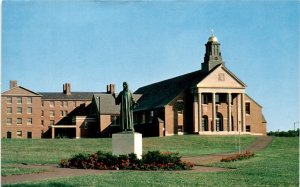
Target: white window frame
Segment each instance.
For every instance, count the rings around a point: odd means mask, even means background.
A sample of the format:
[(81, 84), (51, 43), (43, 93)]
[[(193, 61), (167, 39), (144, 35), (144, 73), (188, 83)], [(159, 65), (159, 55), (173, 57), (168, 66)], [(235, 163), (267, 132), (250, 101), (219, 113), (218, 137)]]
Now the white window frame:
[[(22, 125), (23, 121), (22, 118), (17, 118), (17, 125)], [(21, 121), (20, 122), (22, 123), (19, 123), (19, 121), (20, 119)]]
[(22, 114), (22, 107), (17, 107), (17, 114)]
[[(12, 107), (7, 107), (6, 113), (9, 114), (13, 113), (12, 112)], [(10, 110), (9, 111), (9, 109), (10, 109)]]
[[(6, 125), (12, 125), (12, 118), (9, 117), (9, 118), (6, 118)], [(10, 119), (10, 120), (9, 119)], [(10, 121), (10, 122), (9, 121)]]
[(32, 114), (32, 107), (28, 107), (27, 110), (27, 114)]
[(17, 104), (22, 104), (22, 97), (17, 97)]
[(6, 100), (7, 105), (8, 104), (12, 104), (12, 97), (7, 97)]
[(32, 125), (32, 118), (27, 118), (27, 125)]
[(32, 104), (32, 97), (27, 97), (27, 104)]

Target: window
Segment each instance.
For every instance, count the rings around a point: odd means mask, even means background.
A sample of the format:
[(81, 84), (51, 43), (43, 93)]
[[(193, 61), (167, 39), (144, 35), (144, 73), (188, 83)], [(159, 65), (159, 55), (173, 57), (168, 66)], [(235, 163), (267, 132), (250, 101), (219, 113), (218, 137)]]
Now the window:
[(144, 124), (146, 120), (144, 119), (146, 118), (145, 113), (142, 113), (141, 118), (141, 124)]
[(27, 132), (27, 137), (28, 139), (32, 139), (32, 132)]
[(22, 114), (22, 107), (17, 107), (17, 114)]
[(55, 121), (54, 120), (50, 120), (50, 125), (54, 125), (55, 123)]
[(32, 107), (28, 107), (27, 110), (27, 114), (32, 114)]
[(27, 104), (32, 104), (32, 97), (27, 97)]
[(22, 125), (22, 118), (17, 118), (17, 125)]
[(32, 118), (27, 118), (27, 125), (32, 125)]
[(22, 104), (22, 97), (17, 97), (17, 104)]
[(60, 111), (61, 118), (62, 117), (67, 116), (68, 112), (69, 111)]
[(221, 113), (217, 113), (216, 124), (216, 131), (223, 131), (223, 117)]
[(68, 102), (67, 101), (63, 101), (63, 107), (67, 107), (68, 106)]
[(41, 112), (41, 116), (44, 116), (44, 111), (42, 110)]
[(119, 116), (112, 115), (111, 118), (111, 125), (119, 125)]
[(13, 124), (12, 123), (12, 118), (7, 118), (6, 120), (6, 124), (9, 125)]
[(208, 131), (208, 115), (207, 117), (206, 115), (202, 117), (202, 131)]
[(54, 117), (55, 113), (54, 111), (50, 111), (50, 117)]
[(7, 114), (11, 114), (12, 112), (12, 107), (7, 107)]
[(177, 107), (178, 114), (182, 114), (184, 109), (184, 104), (183, 100), (177, 100), (177, 105), (176, 103)]
[(49, 101), (49, 105), (50, 107), (54, 107), (54, 101)]
[(8, 97), (6, 98), (7, 104), (11, 104), (12, 102), (12, 97)]
[(209, 98), (208, 94), (202, 94), (202, 102), (201, 100), (202, 104), (208, 104), (208, 96)]
[(7, 138), (10, 139), (11, 139), (11, 132), (9, 130), (7, 133)]
[(42, 101), (42, 106), (44, 106), (44, 101)]
[(45, 126), (44, 125), (44, 120), (41, 120), (41, 125)]
[(22, 138), (22, 131), (17, 131), (17, 138)]
[(250, 115), (250, 103), (248, 102), (246, 102), (245, 105), (246, 114)]
[(215, 94), (215, 103), (219, 104), (220, 102), (220, 94)]
[(250, 125), (246, 125), (246, 132), (251, 132), (251, 126)]

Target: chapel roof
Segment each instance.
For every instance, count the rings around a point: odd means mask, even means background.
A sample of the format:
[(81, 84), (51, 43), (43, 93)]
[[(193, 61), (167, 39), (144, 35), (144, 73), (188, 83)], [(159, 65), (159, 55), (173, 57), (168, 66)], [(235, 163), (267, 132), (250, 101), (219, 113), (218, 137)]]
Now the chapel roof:
[(137, 111), (144, 110), (148, 110), (163, 107), (169, 103), (174, 99), (182, 92), (193, 87), (202, 80), (209, 74), (213, 71), (218, 67), (221, 65), (217, 65), (219, 66), (214, 67), (211, 71), (207, 72), (200, 70), (179, 76), (159, 82), (145, 86), (140, 88), (133, 93), (138, 94), (142, 94), (142, 96), (139, 101), (137, 107), (133, 110)]

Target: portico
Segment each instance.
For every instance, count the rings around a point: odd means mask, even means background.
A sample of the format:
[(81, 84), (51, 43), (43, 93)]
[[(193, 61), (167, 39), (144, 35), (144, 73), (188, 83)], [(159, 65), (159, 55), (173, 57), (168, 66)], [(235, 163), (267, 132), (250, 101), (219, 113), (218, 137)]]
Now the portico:
[[(234, 134), (238, 132), (246, 133), (245, 114), (245, 89), (227, 88), (229, 89), (219, 88), (200, 88), (195, 88), (193, 92), (194, 96), (193, 110), (194, 116), (194, 132), (201, 134)], [(233, 103), (237, 103), (234, 106)]]

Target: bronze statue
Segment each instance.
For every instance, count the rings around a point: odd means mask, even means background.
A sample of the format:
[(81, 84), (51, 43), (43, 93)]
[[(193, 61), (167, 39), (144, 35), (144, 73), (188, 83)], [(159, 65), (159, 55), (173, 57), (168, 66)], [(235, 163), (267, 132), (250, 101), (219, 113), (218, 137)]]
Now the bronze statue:
[(131, 91), (128, 89), (128, 85), (127, 82), (123, 82), (123, 92), (122, 90), (116, 98), (114, 93), (113, 96), (115, 98), (115, 102), (117, 105), (121, 104), (120, 111), (120, 125), (122, 129), (122, 131), (134, 131), (133, 116), (133, 108), (135, 104)]

